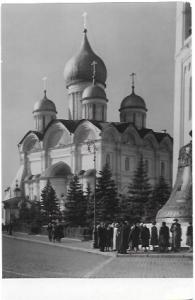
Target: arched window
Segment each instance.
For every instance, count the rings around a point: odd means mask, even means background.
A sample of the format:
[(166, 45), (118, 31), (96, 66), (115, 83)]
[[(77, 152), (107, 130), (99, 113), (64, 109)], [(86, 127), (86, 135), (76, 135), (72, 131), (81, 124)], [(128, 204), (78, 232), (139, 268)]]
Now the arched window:
[(130, 166), (129, 165), (129, 157), (126, 157), (125, 160), (125, 170), (128, 171)]
[(187, 39), (191, 34), (191, 24), (192, 26), (191, 21), (191, 6), (189, 2), (186, 2), (185, 5), (185, 11), (184, 15), (185, 21), (185, 39)]
[(106, 164), (110, 166), (110, 154), (107, 154), (106, 157)]
[(163, 162), (161, 162), (160, 170), (160, 174), (163, 178), (165, 175), (165, 163)]

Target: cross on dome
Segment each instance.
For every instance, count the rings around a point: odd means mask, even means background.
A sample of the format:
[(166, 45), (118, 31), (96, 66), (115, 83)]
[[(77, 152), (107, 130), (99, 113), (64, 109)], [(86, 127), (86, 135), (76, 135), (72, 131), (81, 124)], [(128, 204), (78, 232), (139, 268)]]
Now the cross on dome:
[(87, 31), (87, 12), (84, 12), (82, 16), (83, 16), (83, 20), (84, 24), (83, 22), (84, 30), (85, 34)]
[(130, 74), (130, 77), (132, 77), (132, 93), (134, 93), (134, 89), (135, 87), (134, 82), (135, 84), (134, 79), (135, 75), (136, 77), (136, 72), (135, 74), (134, 72)]
[(42, 78), (43, 82), (43, 87), (45, 93), (46, 91), (46, 87), (47, 77), (44, 77)]
[(93, 80), (93, 84), (95, 84), (95, 81), (96, 69), (97, 62), (95, 61), (94, 61), (91, 63), (93, 72), (92, 75)]

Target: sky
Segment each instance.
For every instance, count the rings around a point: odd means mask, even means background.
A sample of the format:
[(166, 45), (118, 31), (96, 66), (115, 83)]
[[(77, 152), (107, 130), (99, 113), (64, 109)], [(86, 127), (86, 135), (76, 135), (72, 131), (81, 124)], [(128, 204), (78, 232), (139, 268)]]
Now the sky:
[(34, 129), (33, 117), (32, 113), (35, 102), (43, 98), (43, 76), (47, 77), (47, 97), (55, 102), (58, 113), (58, 118), (68, 118), (68, 100), (63, 73), (65, 64), (79, 49), (83, 33), (83, 19), (82, 14), (86, 11), (88, 15), (87, 20), (88, 38), (92, 48), (103, 60), (107, 68), (108, 75), (106, 92), (108, 100), (108, 121), (119, 121), (119, 110), (121, 101), (131, 93), (131, 79), (129, 75), (133, 72), (136, 72), (135, 85), (135, 93), (144, 98), (148, 110), (147, 115), (147, 127), (157, 131), (165, 129), (172, 135), (173, 131), (174, 67), (175, 41), (175, 26), (176, 2), (136, 3), (50, 4), (3, 4), (2, 9), (2, 50), (2, 182), (3, 190), (10, 185), (20, 165), (17, 144), (28, 131)]

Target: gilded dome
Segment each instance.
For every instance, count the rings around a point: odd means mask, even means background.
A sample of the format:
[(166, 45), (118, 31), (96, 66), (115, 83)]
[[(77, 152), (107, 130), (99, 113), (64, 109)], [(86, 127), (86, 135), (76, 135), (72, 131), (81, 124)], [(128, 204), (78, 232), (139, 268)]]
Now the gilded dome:
[(82, 99), (99, 98), (106, 99), (106, 94), (103, 88), (100, 87), (96, 85), (93, 84), (85, 88), (82, 95)]
[(44, 98), (36, 102), (34, 106), (33, 112), (42, 111), (52, 111), (56, 113), (57, 113), (56, 108), (56, 107), (53, 101), (49, 100), (46, 95), (46, 91), (44, 91)]
[(124, 98), (122, 102), (121, 103), (120, 111), (126, 108), (141, 108), (147, 111), (146, 106), (144, 99), (137, 95), (133, 92), (131, 94)]
[(64, 76), (66, 83), (66, 87), (71, 86), (69, 85), (81, 82), (90, 81), (92, 80), (92, 67), (91, 65), (93, 61), (97, 61), (96, 70), (96, 81), (105, 85), (106, 80), (107, 76), (107, 72), (106, 67), (102, 59), (94, 53), (91, 47), (87, 38), (86, 32), (84, 32), (84, 36), (81, 45), (79, 52), (68, 61), (65, 66), (64, 72)]

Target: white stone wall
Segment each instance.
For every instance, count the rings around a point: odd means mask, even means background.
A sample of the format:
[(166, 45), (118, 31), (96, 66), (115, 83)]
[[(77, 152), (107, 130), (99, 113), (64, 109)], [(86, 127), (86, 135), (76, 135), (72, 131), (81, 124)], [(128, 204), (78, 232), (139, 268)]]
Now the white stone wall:
[(185, 2), (177, 2), (176, 27), (176, 41), (175, 64), (175, 80), (174, 103), (174, 133), (173, 166), (173, 185), (176, 178), (178, 162), (178, 157), (180, 148), (189, 142), (191, 138), (190, 139), (189, 133), (192, 127), (192, 121), (189, 115), (190, 105), (190, 88), (191, 66), (191, 36), (185, 40), (185, 16), (184, 12), (185, 8)]

